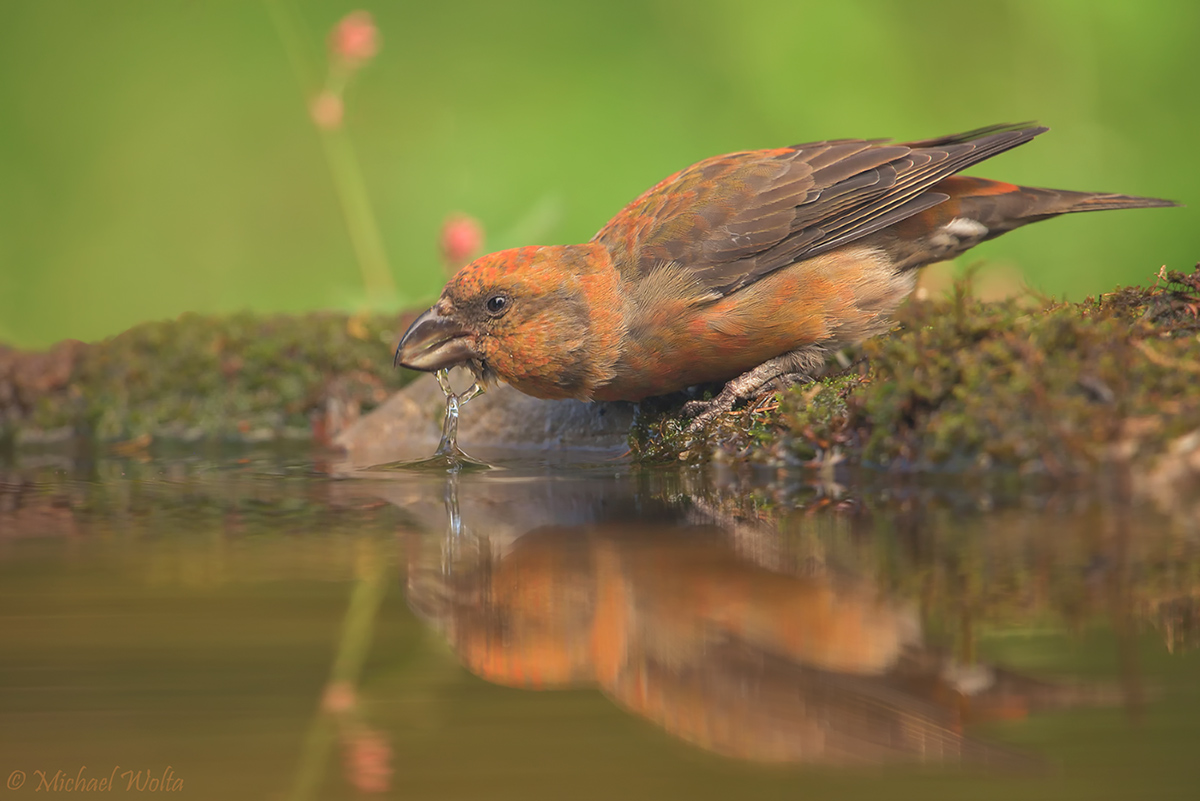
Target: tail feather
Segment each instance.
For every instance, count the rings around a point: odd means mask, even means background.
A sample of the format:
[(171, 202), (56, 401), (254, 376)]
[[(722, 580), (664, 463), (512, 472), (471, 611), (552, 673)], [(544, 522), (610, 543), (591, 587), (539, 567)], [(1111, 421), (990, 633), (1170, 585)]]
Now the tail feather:
[(1172, 207), (1181, 205), (1170, 200), (1110, 193), (1095, 193), (1007, 185), (1008, 191), (996, 194), (977, 194), (967, 193), (951, 197), (958, 201), (957, 216), (978, 220), (989, 229), (984, 239), (990, 239), (1026, 224), (1047, 219), (1064, 214), (1105, 210)]
[(938, 182), (929, 191), (947, 195), (946, 200), (906, 219), (878, 233), (873, 243), (890, 253), (897, 270), (905, 270), (952, 258), (980, 243), (1027, 224), (1070, 213), (1119, 209), (1175, 207), (1182, 204), (1170, 200), (1109, 193), (1095, 193), (1028, 187), (974, 177), (955, 175)]
[(1073, 192), (1022, 187), (1023, 191), (1044, 193), (1057, 196), (1066, 204), (1054, 214), (1117, 209), (1175, 207), (1182, 206), (1178, 202), (1165, 199), (1106, 193)]

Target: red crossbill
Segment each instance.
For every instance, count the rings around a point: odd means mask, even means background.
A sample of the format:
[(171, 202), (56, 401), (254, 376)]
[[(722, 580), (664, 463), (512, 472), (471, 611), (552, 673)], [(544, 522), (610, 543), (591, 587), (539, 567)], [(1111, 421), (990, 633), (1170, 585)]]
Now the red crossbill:
[(819, 370), (832, 350), (888, 330), (894, 310), (914, 286), (916, 267), (947, 259), (1022, 225), (1070, 212), (1177, 205), (1160, 199), (1024, 187), (955, 173), (1043, 134), (1044, 126), (997, 126), (940, 138), (894, 145), (884, 140), (835, 140), (707, 158), (663, 180), (624, 208), (586, 244), (512, 249), (483, 256), (458, 271), (435, 304), (412, 324), (398, 345), (396, 362), (426, 372), (466, 364), (483, 383), (496, 377), (535, 397), (635, 401), (709, 382), (728, 382), (715, 400), (688, 404), (699, 424), (746, 398)]

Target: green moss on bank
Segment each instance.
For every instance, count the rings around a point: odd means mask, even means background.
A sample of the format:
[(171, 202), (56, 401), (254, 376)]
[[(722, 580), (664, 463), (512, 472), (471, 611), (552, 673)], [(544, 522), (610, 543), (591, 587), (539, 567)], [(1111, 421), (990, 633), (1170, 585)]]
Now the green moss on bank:
[(9, 443), (26, 444), (82, 437), (103, 441), (158, 438), (263, 440), (283, 438), (325, 439), (345, 421), (379, 404), (412, 374), (392, 369), (391, 356), (401, 325), (396, 316), (351, 317), (345, 314), (320, 313), (292, 316), (268, 316), (246, 313), (223, 317), (186, 314), (175, 320), (142, 324), (108, 340), (92, 344), (66, 341), (45, 352), (29, 353), (0, 348), (0, 437)]
[[(1027, 474), (1074, 475), (1111, 463), (1153, 459), (1176, 448), (1178, 472), (1200, 474), (1200, 268), (1192, 274), (1164, 273), (1148, 288), (1128, 288), (1077, 304), (1026, 297), (988, 304), (972, 297), (965, 284), (947, 297), (907, 304), (893, 333), (869, 341), (826, 376), (739, 407), (696, 435), (681, 412), (684, 394), (643, 402), (629, 440), (636, 460), (743, 461), (782, 465), (854, 463), (900, 469), (971, 471), (1003, 466)], [(184, 316), (174, 321), (143, 324), (100, 344), (65, 342), (41, 354), (0, 348), (0, 447), (79, 438), (95, 441), (218, 440), (314, 439), (321, 443), (404, 384), (411, 374), (391, 369), (391, 355), (404, 323), (395, 316), (354, 317), (326, 312), (299, 316)]]
[(1025, 297), (987, 304), (972, 297), (964, 282), (947, 298), (907, 304), (895, 332), (864, 343), (854, 367), (733, 411), (696, 436), (688, 433), (679, 409), (685, 399), (678, 396), (645, 409), (630, 440), (634, 454), (648, 459), (746, 459), (780, 464), (847, 460), (870, 465), (917, 469), (1015, 468), (1027, 473), (1074, 474), (1114, 460), (1124, 461), (1163, 452), (1171, 442), (1200, 428), (1200, 265), (1193, 274), (1163, 273), (1151, 287), (1125, 289), (1077, 304)]

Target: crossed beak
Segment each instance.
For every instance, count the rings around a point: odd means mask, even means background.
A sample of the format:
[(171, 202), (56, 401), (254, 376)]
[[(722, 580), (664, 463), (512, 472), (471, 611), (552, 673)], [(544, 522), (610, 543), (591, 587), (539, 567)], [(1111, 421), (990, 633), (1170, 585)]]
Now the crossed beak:
[(473, 335), (451, 314), (442, 314), (436, 305), (417, 317), (401, 339), (394, 358), (394, 365), (400, 365), (411, 369), (430, 372), (462, 364), (478, 357)]

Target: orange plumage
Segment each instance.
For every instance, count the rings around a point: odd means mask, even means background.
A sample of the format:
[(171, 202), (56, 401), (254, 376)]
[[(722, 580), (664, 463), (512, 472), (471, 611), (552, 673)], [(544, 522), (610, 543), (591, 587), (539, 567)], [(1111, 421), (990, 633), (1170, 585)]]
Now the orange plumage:
[(466, 363), (481, 378), (497, 377), (536, 397), (634, 401), (706, 382), (728, 381), (718, 398), (693, 407), (703, 420), (744, 398), (819, 369), (829, 351), (887, 330), (893, 311), (914, 286), (915, 268), (948, 258), (1021, 225), (1069, 212), (1176, 205), (1161, 199), (1040, 189), (956, 175), (958, 171), (1032, 139), (1047, 129), (1033, 126), (996, 126), (959, 135), (902, 144), (862, 140), (838, 140), (713, 157), (662, 180), (620, 212), (586, 245), (520, 248), (487, 255), (466, 266), (447, 284), (439, 301), (413, 324), (400, 343), (396, 362), (425, 371)]

